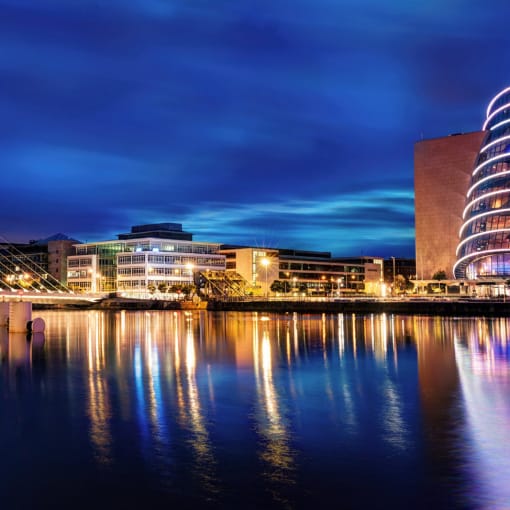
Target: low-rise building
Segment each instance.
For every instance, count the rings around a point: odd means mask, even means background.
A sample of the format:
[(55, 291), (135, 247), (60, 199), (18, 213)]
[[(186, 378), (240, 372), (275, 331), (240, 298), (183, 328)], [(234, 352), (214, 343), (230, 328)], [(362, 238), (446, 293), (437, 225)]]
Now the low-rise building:
[(22, 288), (38, 290), (63, 290), (66, 286), (67, 269), (66, 265), (67, 255), (74, 252), (74, 246), (80, 242), (63, 234), (56, 234), (47, 238), (39, 240), (33, 240), (28, 243), (11, 243), (5, 242), (0, 245), (0, 278), (6, 288)]
[(88, 292), (123, 292), (129, 294), (145, 293), (150, 290), (173, 285), (193, 285), (193, 273), (211, 270), (225, 271), (225, 256), (217, 252), (221, 244), (192, 241), (192, 233), (184, 232), (181, 225), (176, 223), (160, 223), (156, 224), (134, 226), (129, 233), (118, 235), (118, 240), (79, 244), (75, 246), (76, 254), (67, 258), (67, 275), (69, 287), (75, 291)]
[(365, 294), (380, 295), (382, 291), (383, 273), (383, 259), (375, 257), (342, 258), (332, 257), (330, 252), (288, 249), (281, 249), (223, 245), (219, 252), (226, 256), (226, 272), (237, 273), (250, 283), (252, 293), (266, 295), (270, 293), (316, 295), (340, 295)]

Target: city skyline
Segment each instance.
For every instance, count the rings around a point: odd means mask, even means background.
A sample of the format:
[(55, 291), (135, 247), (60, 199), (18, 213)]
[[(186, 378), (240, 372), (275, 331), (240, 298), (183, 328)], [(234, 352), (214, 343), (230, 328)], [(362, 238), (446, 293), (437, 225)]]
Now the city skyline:
[(483, 114), (491, 97), (510, 84), (505, 51), (510, 41), (505, 22), (510, 6), (498, 0), (488, 9), (480, 2), (430, 2), (417, 6), (395, 1), (383, 6), (374, 0), (357, 1), (225, 2), (144, 0), (130, 1), (1, 0), (0, 37), (4, 50), (0, 56), (0, 111), (3, 121), (0, 156), (3, 176), (0, 235), (15, 243), (47, 237), (59, 231), (84, 242), (110, 239), (140, 223), (179, 222), (199, 240), (279, 248), (322, 249), (341, 257), (362, 255), (414, 257), (413, 146), (418, 140), (481, 130)]

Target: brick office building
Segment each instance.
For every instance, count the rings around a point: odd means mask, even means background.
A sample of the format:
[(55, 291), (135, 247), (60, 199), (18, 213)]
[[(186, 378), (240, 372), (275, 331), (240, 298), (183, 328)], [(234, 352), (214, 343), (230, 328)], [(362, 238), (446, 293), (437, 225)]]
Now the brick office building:
[(418, 279), (430, 279), (437, 270), (445, 270), (447, 278), (453, 278), (453, 267), (456, 261), (456, 252), (462, 220), (462, 214), (474, 164), (486, 133), (482, 131), (475, 132), (419, 141), (415, 144), (414, 153), (416, 257), (416, 272)]

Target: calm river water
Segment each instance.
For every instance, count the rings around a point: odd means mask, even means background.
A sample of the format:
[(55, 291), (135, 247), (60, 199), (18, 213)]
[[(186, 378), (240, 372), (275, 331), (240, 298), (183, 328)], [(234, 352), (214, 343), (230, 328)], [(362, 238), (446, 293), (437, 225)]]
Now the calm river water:
[(189, 312), (42, 312), (33, 313), (46, 321), (46, 332), (30, 339), (0, 330), (0, 484), (1, 508), (197, 508), (488, 509), (510, 508), (510, 319), (458, 319), (378, 315), (367, 316)]

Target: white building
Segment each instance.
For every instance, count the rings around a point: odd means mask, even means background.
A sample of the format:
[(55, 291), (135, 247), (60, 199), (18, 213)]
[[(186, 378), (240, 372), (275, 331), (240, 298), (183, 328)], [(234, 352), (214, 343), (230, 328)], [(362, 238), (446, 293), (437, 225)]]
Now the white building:
[(210, 270), (225, 271), (225, 256), (217, 253), (221, 244), (192, 241), (192, 234), (182, 231), (182, 225), (173, 223), (160, 224), (136, 226), (127, 234), (120, 234), (118, 240), (79, 244), (75, 246), (76, 254), (68, 257), (67, 261), (68, 275), (68, 286), (76, 291), (89, 292), (113, 292), (117, 291), (129, 294), (145, 293), (161, 286), (186, 285), (193, 284), (193, 273)]

